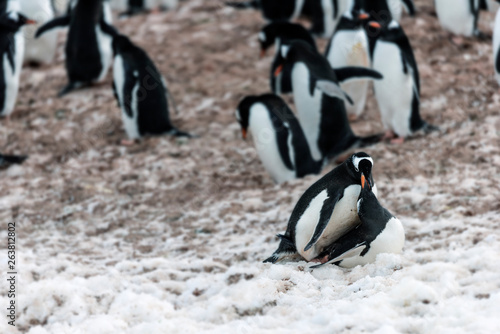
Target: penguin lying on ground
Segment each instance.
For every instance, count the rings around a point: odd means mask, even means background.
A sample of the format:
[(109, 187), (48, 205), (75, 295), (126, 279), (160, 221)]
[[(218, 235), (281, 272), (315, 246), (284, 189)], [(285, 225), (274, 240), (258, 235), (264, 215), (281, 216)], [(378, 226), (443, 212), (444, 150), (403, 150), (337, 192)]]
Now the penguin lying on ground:
[(276, 183), (280, 183), (311, 174), (319, 174), (323, 165), (323, 160), (316, 161), (312, 158), (310, 150), (300, 124), (293, 113), (281, 98), (273, 94), (265, 94), (258, 96), (247, 96), (240, 102), (236, 112), (236, 117), (241, 126), (243, 138), (246, 138), (247, 130), (250, 129), (257, 152), (264, 166)]
[(443, 28), (453, 33), (454, 34), (466, 36), (476, 36), (481, 38), (485, 38), (485, 35), (477, 29), (481, 1), (475, 0), (435, 0), (435, 8), (440, 23)]
[(313, 48), (303, 41), (293, 41), (290, 47), (282, 46), (281, 51), (285, 62), (276, 71), (275, 75), (279, 74), (282, 68), (290, 65), (292, 69), (292, 85), (294, 100), (298, 113), (300, 122), (309, 144), (314, 159), (319, 160), (325, 158), (335, 158), (347, 150), (371, 145), (380, 141), (381, 136), (358, 137), (353, 133), (347, 118), (344, 102), (352, 103), (351, 99), (340, 88), (339, 83), (349, 80), (362, 78), (381, 79), (383, 75), (371, 69), (358, 67), (346, 67), (333, 70), (327, 60)]
[(379, 203), (364, 175), (361, 175), (361, 189), (357, 203), (357, 212), (360, 222), (358, 226), (343, 235), (326, 248), (316, 261), (322, 262), (322, 264), (310, 267), (316, 268), (329, 263), (333, 263), (342, 267), (351, 268), (356, 266), (375, 262), (377, 255), (381, 253), (401, 253), (405, 240), (405, 235), (402, 223)]
[(5, 168), (13, 164), (22, 164), (27, 158), (27, 156), (7, 155), (1, 154), (0, 152), (0, 168)]
[(324, 257), (326, 248), (360, 223), (357, 211), (357, 204), (361, 189), (362, 174), (371, 187), (375, 187), (372, 176), (373, 159), (363, 151), (353, 155), (319, 180), (306, 190), (295, 206), (289, 219), (287, 229), (284, 235), (277, 235), (281, 239), (278, 249), (265, 262), (275, 263), (289, 257), (295, 257), (299, 255), (307, 261), (312, 261), (320, 255)]
[(376, 22), (370, 22), (369, 26), (380, 31), (377, 36), (373, 53), (373, 68), (384, 76), (383, 80), (374, 82), (374, 89), (384, 127), (387, 131), (385, 137), (396, 143), (402, 143), (404, 139), (420, 131), (427, 133), (439, 129), (422, 120), (419, 110), (420, 106), (420, 82), (417, 64), (408, 38), (399, 24), (394, 20), (387, 26), (383, 26)]
[[(332, 68), (339, 68), (347, 66), (352, 66), (371, 67), (371, 63), (369, 55), (369, 49), (368, 38), (364, 27), (369, 21), (370, 16), (368, 14), (359, 12), (356, 9), (351, 11), (347, 11), (343, 14), (329, 43), (325, 52), (325, 56), (328, 60)], [(368, 80), (360, 80), (341, 84), (341, 88), (352, 98), (354, 104), (346, 103), (346, 109), (350, 118), (355, 119), (363, 112), (365, 106), (368, 90)]]
[[(176, 128), (170, 122), (166, 82), (146, 52), (132, 43), (126, 36), (116, 35), (113, 40), (114, 63), (113, 70), (113, 88), (115, 96), (122, 111), (122, 118), (127, 135), (132, 141), (147, 135), (160, 135), (167, 134), (179, 137), (191, 137), (191, 135)], [(131, 144), (131, 141), (123, 141), (122, 144)]]
[(250, 0), (252, 1), (240, 2), (226, 2), (226, 5), (239, 9), (248, 9), (246, 8), (260, 9), (264, 18), (268, 21), (289, 21), (294, 19), (300, 15), (305, 0)]
[(36, 38), (55, 28), (69, 26), (69, 30), (65, 47), (66, 59), (66, 68), (69, 81), (66, 87), (59, 92), (58, 96), (62, 96), (77, 88), (100, 81), (104, 79), (111, 64), (112, 53), (111, 46), (112, 36), (117, 33), (111, 25), (111, 12), (108, 1), (98, 0), (77, 0), (70, 3), (66, 15), (54, 19), (40, 27), (36, 34)]
[(30, 24), (35, 24), (36, 22), (11, 9), (17, 6), (10, 6), (15, 2), (10, 2), (0, 9), (0, 54), (2, 61), (2, 66), (0, 66), (0, 116), (9, 117), (14, 109), (17, 97), (19, 86), (19, 80), (22, 67), (24, 51), (24, 38), (20, 29), (25, 25)]
[(277, 77), (274, 75), (278, 66), (285, 62), (281, 54), (281, 46), (289, 46), (292, 41), (297, 40), (302, 40), (314, 48), (316, 48), (316, 43), (311, 35), (302, 25), (286, 22), (272, 22), (264, 27), (258, 35), (261, 48), (261, 58), (265, 55), (266, 50), (274, 44), (275, 46), (276, 54), (271, 67), (271, 77), (270, 81), (271, 89), (275, 94), (287, 94), (292, 92), (291, 77), (291, 67), (289, 66), (284, 67)]

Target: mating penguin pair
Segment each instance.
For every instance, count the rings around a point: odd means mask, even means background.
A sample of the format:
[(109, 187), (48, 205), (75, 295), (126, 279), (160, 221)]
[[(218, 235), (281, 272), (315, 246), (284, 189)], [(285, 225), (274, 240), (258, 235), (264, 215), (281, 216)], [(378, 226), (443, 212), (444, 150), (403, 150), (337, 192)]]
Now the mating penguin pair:
[(323, 161), (313, 159), (306, 139), (299, 122), (285, 102), (279, 97), (273, 94), (265, 94), (258, 96), (247, 96), (240, 102), (236, 111), (236, 118), (241, 126), (243, 138), (246, 139), (248, 129), (252, 132), (252, 137), (259, 157), (265, 168), (276, 183), (280, 183), (311, 174), (319, 174), (323, 165)]
[(111, 25), (111, 12), (108, 0), (73, 0), (68, 6), (67, 13), (63, 16), (53, 19), (40, 27), (36, 34), (36, 38), (55, 28), (70, 26), (66, 43), (65, 50), (66, 57), (65, 62), (69, 84), (59, 92), (58, 96), (62, 96), (77, 88), (100, 81), (104, 79), (111, 64), (112, 57), (111, 40), (116, 31)]
[(24, 51), (24, 38), (20, 29), (24, 26), (30, 24), (35, 24), (36, 22), (28, 18), (19, 12), (20, 7), (18, 1), (2, 1), (0, 4), (0, 53), (2, 66), (0, 66), (0, 116), (8, 117), (14, 109), (17, 97), (19, 86), (19, 80), (22, 67)]
[(265, 262), (275, 263), (290, 258), (300, 257), (308, 261), (327, 263), (335, 263), (344, 267), (352, 267), (369, 263), (374, 261), (377, 254), (387, 252), (400, 253), (403, 247), (404, 241), (404, 232), (401, 222), (380, 205), (376, 197), (376, 191), (372, 177), (373, 159), (363, 151), (353, 155), (306, 190), (297, 203), (291, 214), (285, 234), (277, 236), (281, 239), (278, 249)]

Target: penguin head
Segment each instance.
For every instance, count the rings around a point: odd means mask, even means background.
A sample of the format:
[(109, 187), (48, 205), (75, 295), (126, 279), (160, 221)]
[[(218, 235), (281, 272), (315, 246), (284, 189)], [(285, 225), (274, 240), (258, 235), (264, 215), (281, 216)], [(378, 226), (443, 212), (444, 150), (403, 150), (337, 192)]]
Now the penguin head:
[(361, 219), (366, 216), (371, 212), (373, 213), (379, 206), (378, 200), (372, 190), (372, 186), (369, 183), (368, 179), (362, 174), (361, 177), (361, 190), (358, 198), (357, 205), (357, 209), (358, 215)]
[(241, 127), (242, 134), (242, 138), (246, 140), (249, 124), (250, 110), (253, 104), (257, 102), (258, 96), (248, 96), (242, 99), (236, 110), (235, 115), (237, 120)]
[(396, 20), (392, 20), (387, 25), (382, 22), (376, 21), (370, 21), (367, 26), (367, 31), (369, 36), (373, 38), (374, 37), (386, 41), (394, 41), (400, 38), (401, 35), (404, 34), (400, 25)]
[(349, 172), (354, 179), (361, 180), (363, 176), (368, 184), (368, 186), (372, 187), (372, 180), (371, 176), (373, 164), (373, 160), (367, 153), (363, 152), (359, 152), (354, 154), (346, 161)]
[[(277, 42), (278, 46), (290, 44), (293, 40), (302, 40), (308, 42), (306, 43), (315, 44), (313, 39), (311, 35), (302, 25), (294, 23), (279, 21), (275, 22), (272, 22), (267, 25), (259, 32), (258, 37), (260, 43), (261, 49), (261, 59), (265, 54), (265, 53), (269, 47), (270, 47)], [(277, 52), (281, 52), (278, 49)]]
[(0, 18), (0, 24), (1, 28), (10, 32), (17, 32), (22, 26), (32, 24), (36, 24), (37, 22), (28, 18), (24, 15), (15, 11), (4, 13)]

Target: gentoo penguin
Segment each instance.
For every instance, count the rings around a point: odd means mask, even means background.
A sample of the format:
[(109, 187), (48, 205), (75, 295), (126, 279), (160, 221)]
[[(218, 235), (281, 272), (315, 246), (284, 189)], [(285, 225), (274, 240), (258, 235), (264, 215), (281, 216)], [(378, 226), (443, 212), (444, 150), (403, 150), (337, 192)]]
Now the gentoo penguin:
[[(114, 61), (113, 70), (113, 88), (115, 96), (122, 111), (122, 118), (127, 135), (132, 141), (146, 135), (159, 135), (168, 134), (180, 137), (190, 137), (191, 135), (176, 128), (170, 122), (166, 82), (146, 52), (132, 43), (126, 36), (116, 35), (113, 40)], [(123, 143), (130, 144), (130, 142), (123, 141)]]
[(386, 138), (392, 138), (394, 143), (401, 143), (407, 137), (421, 130), (428, 132), (437, 129), (421, 119), (419, 110), (420, 104), (420, 85), (418, 67), (409, 41), (401, 26), (394, 19), (387, 27), (373, 21), (369, 23), (370, 27), (379, 30), (373, 53), (373, 68), (384, 76), (383, 80), (374, 82), (375, 95), (379, 106), (382, 122), (386, 130)]
[(266, 50), (274, 44), (275, 44), (276, 54), (271, 67), (270, 83), (272, 91), (276, 94), (287, 94), (292, 92), (291, 81), (291, 67), (289, 66), (284, 67), (277, 77), (274, 74), (278, 66), (284, 62), (283, 58), (280, 51), (282, 45), (290, 45), (291, 41), (296, 40), (301, 40), (316, 48), (316, 43), (311, 35), (302, 25), (291, 23), (285, 21), (283, 22), (273, 22), (265, 26), (261, 31), (258, 36), (261, 47), (261, 58), (265, 55)]
[(386, 209), (382, 207), (372, 190), (364, 175), (361, 175), (361, 189), (357, 203), (357, 212), (360, 222), (358, 226), (343, 235), (326, 248), (316, 261), (322, 262), (322, 264), (311, 267), (314, 268), (330, 263), (334, 263), (342, 267), (349, 268), (375, 262), (377, 255), (381, 253), (401, 253), (405, 240), (405, 235), (402, 223)]
[(314, 159), (319, 160), (325, 158), (334, 158), (350, 148), (363, 147), (376, 143), (380, 140), (380, 136), (359, 137), (354, 134), (349, 124), (344, 104), (344, 100), (351, 104), (352, 101), (339, 86), (339, 82), (344, 82), (350, 79), (363, 78), (379, 79), (383, 77), (377, 72), (370, 69), (358, 67), (347, 67), (336, 69), (332, 69), (328, 61), (315, 49), (303, 41), (293, 41), (290, 46), (282, 46), (281, 50), (285, 63), (277, 69), (276, 75), (280, 73), (281, 69), (288, 65), (292, 65), (292, 85), (294, 100), (298, 113), (301, 125), (308, 141)]
[(493, 35), (493, 54), (495, 74), (495, 78), (500, 85), (500, 29), (500, 10), (499, 8), (496, 15), (494, 28)]
[(311, 31), (314, 35), (325, 38), (330, 38), (334, 31), (339, 19), (343, 13), (351, 8), (353, 0), (306, 0), (304, 5), (303, 12), (306, 11), (310, 13), (312, 21), (312, 26)]
[(240, 9), (252, 8), (256, 9), (260, 9), (264, 18), (268, 21), (289, 21), (294, 19), (300, 15), (305, 0), (252, 0), (254, 1), (238, 2), (226, 2), (226, 5), (229, 6)]
[(37, 25), (23, 28), (23, 34), (25, 37), (25, 44), (24, 63), (50, 64), (54, 58), (57, 46), (57, 31), (52, 31), (37, 39), (34, 38), (36, 30), (44, 23), (54, 18), (54, 11), (50, 0), (40, 0), (36, 1), (30, 0), (20, 0), (21, 12), (28, 17), (38, 22)]
[(22, 164), (27, 158), (27, 156), (9, 155), (5, 155), (0, 153), (0, 168), (4, 168), (9, 166), (13, 164)]
[(62, 96), (77, 88), (97, 82), (102, 81), (105, 77), (111, 64), (112, 56), (111, 42), (116, 30), (111, 26), (111, 12), (108, 0), (73, 0), (68, 7), (66, 15), (53, 19), (38, 29), (36, 38), (55, 28), (59, 27), (70, 26), (65, 48), (66, 58), (66, 68), (69, 81), (66, 87), (59, 92), (58, 96)]
[(480, 1), (476, 0), (435, 0), (435, 8), (440, 23), (443, 28), (453, 33), (454, 34), (468, 36), (484, 36), (477, 28), (477, 26), (479, 15), (479, 9)]
[(307, 189), (295, 206), (289, 219), (287, 229), (284, 235), (277, 235), (281, 240), (278, 248), (273, 255), (264, 261), (275, 263), (287, 257), (295, 257), (299, 255), (308, 261), (314, 260), (320, 255), (324, 255), (325, 248), (337, 240), (348, 231), (357, 226), (360, 222), (356, 208), (361, 189), (361, 178), (362, 174), (373, 188), (372, 168), (374, 162), (369, 155), (363, 152), (354, 154)]
[(383, 24), (387, 24), (394, 19), (394, 20), (399, 21), (402, 15), (402, 7), (404, 6), (406, 10), (411, 16), (415, 16), (415, 8), (413, 0), (354, 0), (354, 8), (358, 10), (362, 10), (368, 14), (372, 17), (378, 22)]
[(33, 20), (29, 19), (25, 16), (17, 11), (20, 5), (12, 0), (0, 8), (0, 54), (2, 61), (2, 66), (0, 66), (0, 116), (8, 117), (14, 109), (17, 97), (19, 85), (19, 80), (22, 67), (24, 50), (24, 38), (20, 29), (25, 25), (37, 23)]
[[(361, 13), (356, 10), (347, 11), (343, 14), (331, 39), (326, 49), (325, 56), (333, 68), (338, 68), (348, 66), (352, 66), (371, 67), (369, 52), (368, 38), (364, 26), (369, 22), (369, 15), (365, 13)], [(346, 109), (349, 116), (355, 119), (363, 112), (366, 102), (369, 80), (360, 80), (341, 84), (341, 88), (352, 98), (354, 104), (346, 104)]]
[(312, 157), (306, 138), (298, 121), (293, 113), (281, 98), (273, 94), (265, 94), (258, 96), (247, 96), (240, 102), (236, 112), (236, 117), (241, 126), (243, 138), (246, 138), (247, 130), (251, 131), (256, 150), (264, 166), (276, 183), (280, 183), (311, 174), (318, 174), (321, 170), (324, 161), (315, 161)]

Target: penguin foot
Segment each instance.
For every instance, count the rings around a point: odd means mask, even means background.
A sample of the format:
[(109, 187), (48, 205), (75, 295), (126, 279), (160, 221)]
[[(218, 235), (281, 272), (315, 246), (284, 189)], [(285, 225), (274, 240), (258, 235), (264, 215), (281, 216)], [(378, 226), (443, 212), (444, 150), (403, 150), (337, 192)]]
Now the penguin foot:
[(83, 86), (81, 83), (70, 82), (59, 92), (57, 96), (60, 97), (61, 97), (69, 93), (74, 90), (79, 88)]
[(320, 263), (322, 264), (328, 262), (329, 258), (328, 254), (323, 257), (319, 257), (312, 260), (310, 262), (316, 263)]
[(135, 145), (136, 141), (133, 139), (122, 139), (120, 143), (120, 145), (129, 147)]
[(391, 139), (390, 143), (393, 144), (403, 144), (405, 140), (405, 138), (403, 137), (399, 137)]
[(391, 130), (387, 130), (384, 134), (382, 138), (382, 140), (391, 140), (397, 137), (397, 135)]

